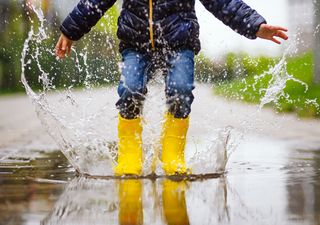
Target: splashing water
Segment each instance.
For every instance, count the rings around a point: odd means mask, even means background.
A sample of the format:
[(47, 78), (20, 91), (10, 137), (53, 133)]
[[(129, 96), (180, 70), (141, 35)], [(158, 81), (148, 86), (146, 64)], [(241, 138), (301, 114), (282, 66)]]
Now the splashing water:
[(267, 76), (273, 75), (271, 77), (271, 78), (268, 83), (268, 87), (266, 88), (261, 88), (259, 91), (260, 94), (264, 93), (263, 97), (260, 100), (259, 108), (260, 110), (267, 104), (273, 102), (276, 104), (281, 97), (288, 99), (290, 97), (285, 94), (284, 90), (288, 81), (293, 81), (298, 83), (305, 87), (305, 91), (306, 93), (308, 89), (308, 85), (300, 80), (295, 78), (287, 72), (287, 64), (286, 57), (288, 50), (289, 52), (291, 47), (289, 44), (289, 46), (286, 50), (281, 59), (276, 65), (260, 75), (256, 75), (254, 78), (256, 82), (252, 85), (255, 87), (259, 81)]
[[(82, 81), (84, 91), (79, 91), (71, 85), (62, 90), (56, 89), (52, 83), (54, 76), (45, 70), (40, 62), (44, 52), (49, 52), (50, 56), (55, 56), (51, 50), (43, 49), (42, 43), (50, 38), (46, 31), (46, 21), (41, 9), (31, 6), (40, 22), (40, 27), (36, 30), (32, 27), (24, 44), (21, 59), (22, 70), (21, 79), (28, 95), (35, 106), (36, 112), (40, 120), (48, 132), (58, 145), (63, 153), (78, 172), (93, 175), (104, 175), (109, 176), (113, 174), (112, 167), (116, 165), (117, 151), (117, 111), (114, 104), (117, 98), (116, 87), (95, 88), (95, 74), (89, 70), (89, 61), (86, 49), (80, 50), (72, 49), (76, 70), (80, 73), (85, 72), (85, 77)], [(214, 124), (207, 122), (211, 120), (210, 115), (203, 115), (201, 121), (193, 121), (191, 115), (191, 122), (186, 149), (186, 157), (187, 165), (197, 174), (224, 172), (231, 153), (236, 149), (243, 137), (243, 131), (239, 131), (231, 127), (220, 129), (213, 129)], [(143, 174), (146, 175), (151, 173), (162, 174), (161, 163), (159, 157), (161, 153), (160, 142), (161, 128), (163, 121), (163, 116), (166, 109), (163, 75), (159, 72), (155, 74), (153, 81), (149, 83), (149, 91), (144, 105), (143, 122), (143, 145), (144, 161)], [(287, 81), (292, 80), (301, 84), (307, 89), (307, 85), (291, 76), (286, 69), (286, 53), (279, 63), (268, 71), (255, 77), (256, 82), (266, 76), (272, 75), (267, 88), (259, 91), (265, 92), (260, 104), (260, 110), (266, 103), (277, 102), (280, 97), (285, 95), (283, 91)], [(33, 91), (29, 85), (25, 76), (26, 69), (35, 64), (39, 71), (39, 80), (43, 88), (40, 92)], [(252, 121), (242, 121), (244, 126), (249, 127)]]
[[(24, 44), (21, 61), (22, 67), (22, 71), (21, 78), (27, 93), (36, 107), (36, 112), (39, 118), (49, 133), (59, 146), (70, 162), (78, 172), (83, 173), (98, 174), (103, 171), (108, 174), (112, 173), (111, 167), (114, 162), (114, 146), (112, 142), (101, 138), (101, 130), (97, 129), (97, 121), (104, 113), (108, 109), (108, 105), (100, 105), (93, 101), (96, 93), (92, 92), (88, 95), (84, 96), (84, 94), (79, 92), (74, 93), (69, 89), (64, 92), (56, 91), (55, 95), (49, 95), (48, 91), (54, 90), (47, 72), (41, 66), (39, 59), (41, 57), (40, 44), (45, 40), (49, 38), (46, 34), (44, 28), (45, 20), (42, 12), (39, 8), (32, 7), (40, 22), (40, 26), (38, 32), (34, 32), (34, 28), (32, 27)], [(43, 86), (43, 91), (38, 94), (33, 91), (28, 84), (25, 75), (25, 69), (33, 62), (35, 62), (40, 71), (39, 80)], [(111, 131), (115, 124), (109, 124), (109, 130), (104, 126), (102, 130), (106, 136), (111, 138), (111, 140), (115, 140), (115, 136)], [(87, 91), (90, 87), (90, 75), (87, 70), (87, 75), (84, 83)], [(84, 53), (82, 61), (86, 62), (86, 56)], [(35, 43), (35, 49), (31, 49), (30, 46)], [(27, 55), (31, 55), (32, 59), (27, 60)], [(98, 111), (93, 111), (97, 108), (101, 109)], [(107, 152), (105, 149), (111, 149)], [(104, 94), (100, 97), (105, 97)], [(78, 64), (77, 68), (80, 68)], [(111, 116), (106, 114), (105, 116)]]
[[(50, 37), (45, 32), (46, 21), (41, 9), (31, 6), (40, 22), (37, 32), (32, 26), (24, 45), (21, 58), (22, 70), (21, 79), (28, 95), (34, 103), (37, 115), (48, 132), (58, 145), (63, 153), (78, 172), (93, 175), (113, 175), (112, 168), (116, 163), (117, 151), (117, 111), (114, 105), (115, 99), (117, 99), (115, 87), (94, 90), (92, 82), (94, 76), (88, 68), (88, 59), (86, 51), (80, 53), (72, 49), (75, 56), (76, 69), (80, 72), (85, 71), (86, 76), (83, 81), (84, 92), (73, 90), (71, 85), (62, 91), (57, 90), (52, 84), (53, 79), (47, 71), (42, 68), (40, 61), (42, 54), (41, 44)], [(149, 86), (148, 95), (144, 107), (144, 114), (143, 121), (144, 125), (143, 136), (144, 165), (143, 174), (146, 175), (152, 172), (162, 175), (161, 164), (159, 158), (160, 153), (159, 143), (161, 132), (161, 127), (165, 110), (164, 80), (161, 72), (156, 74)], [(188, 152), (186, 157), (188, 165), (194, 168), (196, 173), (210, 173), (224, 171), (227, 160), (227, 151), (231, 128), (223, 131), (218, 130), (213, 134), (197, 143), (191, 140), (187, 145), (186, 153)], [(27, 81), (25, 74), (26, 68), (35, 63), (40, 72), (39, 79), (43, 87), (42, 91), (37, 93), (32, 90)], [(204, 124), (198, 123), (194, 127), (204, 127)], [(211, 131), (209, 126), (206, 132)], [(199, 151), (195, 149), (206, 149)]]

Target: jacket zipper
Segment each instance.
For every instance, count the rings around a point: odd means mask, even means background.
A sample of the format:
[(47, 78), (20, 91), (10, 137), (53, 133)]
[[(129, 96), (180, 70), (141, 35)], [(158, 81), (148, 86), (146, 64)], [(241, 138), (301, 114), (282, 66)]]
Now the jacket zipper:
[(152, 50), (155, 50), (154, 36), (153, 31), (153, 0), (149, 0), (149, 28), (150, 38)]

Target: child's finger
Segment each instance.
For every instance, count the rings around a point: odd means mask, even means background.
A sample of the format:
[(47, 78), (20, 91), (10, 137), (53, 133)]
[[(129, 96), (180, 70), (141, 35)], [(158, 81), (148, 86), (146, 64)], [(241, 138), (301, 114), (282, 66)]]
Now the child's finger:
[(60, 57), (58, 58), (63, 58), (62, 43), (62, 41), (59, 41), (56, 46), (55, 49), (56, 56)]
[(63, 54), (61, 50), (62, 49), (56, 49), (56, 56), (60, 57), (58, 58), (63, 58)]
[(71, 56), (71, 44), (69, 44), (68, 47), (68, 55)]
[(58, 56), (59, 58), (63, 59), (65, 56), (65, 52), (64, 52), (60, 50), (59, 49)]
[(272, 27), (274, 30), (278, 30), (286, 32), (288, 31), (288, 29), (280, 26), (274, 26)]
[(58, 57), (59, 56), (61, 45), (61, 40), (59, 39), (55, 47), (55, 53)]
[(282, 31), (278, 31), (276, 34), (276, 36), (281, 38), (285, 40), (289, 39), (288, 38), (288, 36)]
[(59, 49), (59, 54), (60, 52), (59, 56), (60, 58), (64, 58), (67, 50), (67, 42), (64, 40), (63, 39)]
[(275, 38), (273, 37), (272, 36), (271, 41), (272, 41), (277, 44), (281, 44), (281, 42)]
[(55, 51), (55, 55), (58, 56), (59, 56), (59, 50), (56, 46)]
[(68, 41), (64, 40), (62, 41), (61, 50), (64, 52), (66, 52), (68, 43), (66, 42)]

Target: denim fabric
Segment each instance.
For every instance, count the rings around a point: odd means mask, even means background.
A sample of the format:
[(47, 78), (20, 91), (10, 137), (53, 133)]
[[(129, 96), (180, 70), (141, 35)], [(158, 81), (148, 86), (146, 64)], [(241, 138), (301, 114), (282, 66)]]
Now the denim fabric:
[(168, 110), (176, 118), (187, 118), (191, 111), (191, 107), (194, 97), (192, 93), (194, 86), (194, 52), (191, 50), (182, 50), (170, 53), (165, 56), (158, 54), (149, 55), (130, 49), (122, 51), (122, 74), (118, 88), (118, 94), (120, 98), (116, 104), (121, 116), (127, 119), (133, 119), (141, 115), (144, 99), (147, 92), (147, 83), (154, 70), (161, 69), (165, 76), (165, 82), (166, 86), (165, 90), (166, 94)]

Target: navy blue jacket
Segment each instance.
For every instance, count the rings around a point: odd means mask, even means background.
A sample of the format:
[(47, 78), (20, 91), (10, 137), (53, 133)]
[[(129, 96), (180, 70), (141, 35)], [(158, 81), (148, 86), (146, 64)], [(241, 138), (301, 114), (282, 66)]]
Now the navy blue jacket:
[[(118, 19), (118, 28), (117, 35), (120, 40), (120, 52), (127, 48), (131, 48), (143, 51), (149, 51), (153, 49), (192, 49), (196, 54), (200, 51), (199, 28), (195, 11), (195, 0), (123, 0), (122, 10)], [(240, 34), (250, 39), (255, 39), (257, 31), (262, 23), (266, 23), (265, 19), (241, 0), (200, 0), (207, 10), (229, 27)], [(60, 29), (66, 36), (72, 40), (78, 40), (93, 27), (104, 14), (117, 0), (81, 0), (78, 4), (63, 22)]]

